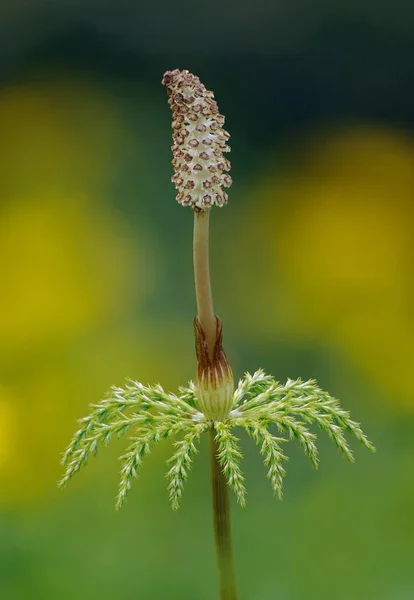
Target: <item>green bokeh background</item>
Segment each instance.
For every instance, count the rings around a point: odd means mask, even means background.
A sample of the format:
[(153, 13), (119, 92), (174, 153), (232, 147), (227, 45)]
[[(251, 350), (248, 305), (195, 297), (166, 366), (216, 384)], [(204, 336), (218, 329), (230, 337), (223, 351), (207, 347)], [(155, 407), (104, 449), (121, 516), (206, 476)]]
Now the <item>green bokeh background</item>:
[(106, 450), (63, 491), (58, 491), (59, 459), (79, 419), (112, 383), (121, 385), (127, 376), (174, 390), (195, 375), (192, 322), (195, 310), (191, 257), (192, 213), (175, 204), (170, 161), (170, 113), (160, 81), (164, 71), (175, 67), (192, 69), (215, 94), (232, 138), (232, 184), (229, 206), (212, 214), (212, 273), (216, 309), (223, 321), (225, 347), (236, 377), (260, 367), (280, 378), (314, 377), (349, 409), (378, 447), (376, 456), (356, 447), (356, 465), (348, 465), (321, 434), (321, 468), (315, 473), (293, 443), (283, 502), (274, 500), (255, 446), (241, 434), (248, 489), (248, 508), (232, 507), (235, 548), (241, 600), (301, 599), (411, 600), (414, 596), (414, 308), (414, 154), (413, 123), (414, 8), (405, 2), (255, 2), (193, 4), (59, 1), (51, 4), (36, 0), (0, 4), (0, 488), (0, 597), (6, 600), (167, 599), (213, 600), (217, 595), (206, 440), (187, 484), (182, 509), (174, 514), (168, 504), (164, 475), (171, 446), (166, 442), (150, 455), (123, 511), (113, 511), (123, 440)]

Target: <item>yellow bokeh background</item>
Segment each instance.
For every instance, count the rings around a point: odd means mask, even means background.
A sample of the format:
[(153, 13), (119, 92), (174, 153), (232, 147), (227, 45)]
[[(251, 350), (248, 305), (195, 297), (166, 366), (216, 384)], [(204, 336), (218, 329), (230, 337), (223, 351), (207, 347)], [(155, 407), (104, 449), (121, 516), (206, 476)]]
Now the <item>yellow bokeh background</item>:
[[(135, 237), (126, 219), (105, 199), (105, 188), (109, 185), (120, 144), (129, 142), (120, 111), (100, 88), (75, 78), (72, 82), (55, 81), (17, 87), (0, 94), (0, 133), (5, 149), (0, 168), (2, 199), (0, 219), (0, 268), (3, 292), (0, 296), (0, 364), (2, 376), (0, 387), (0, 502), (26, 504), (34, 497), (48, 493), (59, 477), (59, 457), (62, 451), (62, 435), (70, 436), (77, 420), (90, 402), (99, 400), (105, 390), (92, 370), (105, 373), (108, 386), (120, 378), (119, 383), (136, 368), (139, 373), (152, 378), (171, 372), (174, 357), (158, 376), (155, 357), (148, 354), (148, 347), (155, 347), (157, 336), (153, 335), (147, 319), (139, 315), (139, 308), (148, 296), (154, 283), (151, 266), (152, 255), (147, 250), (147, 226), (143, 223)], [(138, 309), (133, 332), (124, 321)], [(160, 360), (168, 351), (156, 349)], [(174, 329), (174, 322), (163, 330)], [(180, 382), (172, 375), (173, 384)]]
[[(293, 336), (334, 347), (398, 407), (414, 409), (412, 371), (414, 360), (414, 322), (412, 274), (414, 270), (413, 232), (414, 222), (414, 143), (403, 134), (378, 127), (356, 125), (338, 130), (324, 132), (305, 141), (298, 162), (285, 173), (274, 177), (265, 173), (264, 184), (260, 181), (250, 194), (252, 220), (244, 219), (240, 226), (249, 245), (254, 240), (252, 261), (261, 263), (260, 269), (252, 272), (253, 282), (241, 292), (245, 274), (235, 271), (239, 308), (252, 324), (252, 335), (271, 336)], [(255, 301), (261, 309), (254, 312)]]

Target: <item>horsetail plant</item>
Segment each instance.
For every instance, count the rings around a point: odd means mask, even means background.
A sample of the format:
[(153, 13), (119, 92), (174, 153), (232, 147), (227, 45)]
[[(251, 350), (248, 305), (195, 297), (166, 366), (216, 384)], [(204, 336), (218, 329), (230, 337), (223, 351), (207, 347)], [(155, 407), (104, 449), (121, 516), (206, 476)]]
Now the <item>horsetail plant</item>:
[(231, 186), (230, 163), (222, 154), (230, 150), (227, 144), (229, 134), (223, 129), (224, 117), (220, 114), (212, 92), (207, 90), (197, 77), (186, 71), (177, 70), (165, 72), (162, 82), (166, 87), (173, 116), (173, 181), (177, 190), (176, 200), (183, 206), (190, 206), (194, 213), (193, 255), (197, 313), (194, 323), (198, 368), (196, 380), (179, 389), (177, 394), (166, 392), (160, 385), (150, 386), (130, 379), (123, 388), (113, 386), (100, 403), (91, 405), (91, 413), (80, 421), (80, 426), (63, 456), (64, 474), (59, 484), (63, 486), (87, 461), (90, 454), (96, 455), (99, 447), (107, 445), (113, 436), (121, 437), (128, 432), (134, 433), (121, 459), (122, 465), (116, 508), (121, 508), (145, 455), (161, 440), (176, 436), (174, 455), (168, 460), (168, 492), (173, 510), (179, 507), (184, 487), (201, 435), (209, 433), (214, 526), (221, 600), (237, 600), (237, 591), (231, 538), (228, 487), (232, 489), (239, 504), (246, 506), (245, 480), (240, 466), (242, 455), (234, 429), (243, 428), (259, 447), (274, 494), (281, 499), (287, 457), (283, 449), (287, 441), (296, 439), (314, 467), (319, 466), (315, 435), (308, 427), (315, 424), (328, 435), (346, 459), (353, 463), (353, 455), (345, 435), (349, 433), (370, 450), (375, 450), (359, 426), (330, 394), (322, 390), (315, 381), (289, 380), (283, 385), (259, 369), (253, 374), (246, 373), (235, 388), (232, 373), (222, 346), (222, 325), (213, 308), (209, 269), (209, 219), (212, 206), (223, 207), (229, 198), (223, 188)]

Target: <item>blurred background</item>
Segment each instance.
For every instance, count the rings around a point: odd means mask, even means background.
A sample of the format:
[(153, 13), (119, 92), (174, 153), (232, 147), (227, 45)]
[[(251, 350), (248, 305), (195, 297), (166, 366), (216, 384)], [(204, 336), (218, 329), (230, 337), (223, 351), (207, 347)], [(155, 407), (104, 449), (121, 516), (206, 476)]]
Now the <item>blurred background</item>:
[(224, 323), (225, 347), (236, 377), (262, 367), (280, 379), (314, 377), (342, 401), (377, 446), (376, 456), (356, 447), (356, 465), (349, 466), (321, 434), (321, 467), (315, 473), (294, 443), (288, 447), (290, 459), (283, 503), (274, 499), (256, 448), (241, 434), (249, 496), (247, 510), (234, 505), (233, 522), (241, 600), (304, 599), (408, 600), (414, 598), (414, 278), (414, 6), (402, 0), (389, 3), (370, 0), (277, 0), (195, 3), (59, 0), (1, 0), (0, 15), (0, 596), (5, 600), (169, 599), (214, 600), (217, 596), (206, 440), (203, 444), (186, 487), (182, 509), (175, 515), (168, 505), (164, 475), (171, 446), (164, 442), (146, 461), (124, 510), (114, 512), (122, 440), (101, 453), (64, 491), (57, 491), (60, 456), (90, 402), (97, 402), (109, 386), (129, 377), (175, 390), (195, 375), (192, 322), (195, 311), (191, 256), (192, 214), (175, 203), (172, 183), (170, 113), (161, 79), (165, 69), (188, 68), (214, 91), (231, 136), (233, 184), (228, 207), (212, 214), (212, 268), (216, 309)]

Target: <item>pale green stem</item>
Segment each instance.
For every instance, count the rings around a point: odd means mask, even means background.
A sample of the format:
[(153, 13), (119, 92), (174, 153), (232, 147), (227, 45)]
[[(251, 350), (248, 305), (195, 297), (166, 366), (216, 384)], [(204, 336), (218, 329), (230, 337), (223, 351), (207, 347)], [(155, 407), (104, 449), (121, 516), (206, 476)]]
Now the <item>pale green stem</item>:
[(211, 473), (213, 508), (214, 528), (219, 580), (220, 600), (238, 600), (231, 532), (230, 511), (228, 489), (226, 481), (217, 457), (218, 448), (215, 439), (215, 433), (212, 429), (210, 432), (210, 443), (209, 447), (210, 451)]
[(209, 223), (210, 209), (194, 212), (194, 226), (193, 251), (195, 287), (198, 317), (205, 335), (208, 347), (210, 358), (212, 357), (216, 338), (216, 320), (214, 312), (211, 288), (209, 262)]

